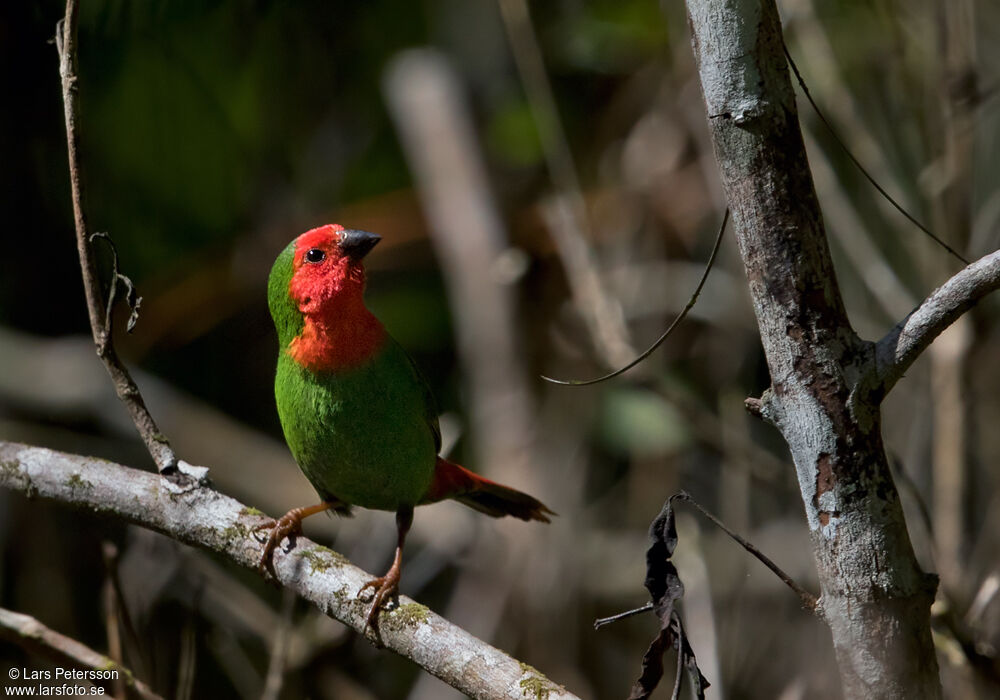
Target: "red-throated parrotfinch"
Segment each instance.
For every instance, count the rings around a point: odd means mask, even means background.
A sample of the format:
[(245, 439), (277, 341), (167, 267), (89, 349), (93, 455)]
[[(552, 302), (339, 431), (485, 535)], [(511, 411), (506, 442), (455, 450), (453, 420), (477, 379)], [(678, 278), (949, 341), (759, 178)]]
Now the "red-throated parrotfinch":
[(367, 624), (375, 628), (381, 606), (398, 590), (403, 543), (412, 522), (414, 507), (451, 498), (493, 517), (509, 515), (525, 520), (548, 522), (552, 511), (535, 498), (477, 475), (439, 456), (441, 439), (434, 399), (415, 364), (364, 304), (365, 273), (362, 260), (381, 238), (374, 234), (327, 224), (300, 235), (281, 252), (274, 264), (268, 281), (268, 302), (280, 343), (275, 385), (276, 402), (285, 437), (294, 458), (323, 501), (316, 505), (293, 509), (273, 524), (259, 566), (273, 571), (272, 554), (284, 537), (300, 533), (302, 518), (327, 510), (349, 513), (352, 506), (395, 511), (398, 537), (394, 560), (388, 572), (364, 585), (375, 590)]

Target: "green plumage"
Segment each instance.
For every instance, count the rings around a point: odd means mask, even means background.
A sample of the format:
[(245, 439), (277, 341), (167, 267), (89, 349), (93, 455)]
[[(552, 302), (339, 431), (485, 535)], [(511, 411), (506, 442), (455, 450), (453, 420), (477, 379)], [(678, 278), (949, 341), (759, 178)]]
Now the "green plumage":
[(298, 364), (287, 352), (288, 345), (304, 329), (303, 317), (289, 296), (294, 245), (288, 246), (276, 260), (268, 284), (269, 307), (279, 336), (280, 347), (275, 384), (277, 406), (285, 438), (297, 463), (323, 499), (375, 509), (396, 510), (401, 506), (418, 504), (427, 493), (433, 478), (439, 441), (436, 412), (426, 384), (402, 348), (389, 335), (370, 359), (347, 370), (314, 372)]
[(304, 318), (289, 295), (289, 287), (293, 273), (293, 263), (295, 247), (295, 241), (291, 241), (279, 255), (272, 267), (268, 280), (268, 305), (279, 339), (279, 354), (283, 354), (291, 341), (304, 329)]

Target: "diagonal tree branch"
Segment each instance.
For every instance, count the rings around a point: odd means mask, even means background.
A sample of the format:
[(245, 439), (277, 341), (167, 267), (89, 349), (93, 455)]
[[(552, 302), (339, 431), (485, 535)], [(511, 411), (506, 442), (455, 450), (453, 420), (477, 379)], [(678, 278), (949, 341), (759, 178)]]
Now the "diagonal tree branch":
[(985, 256), (965, 267), (932, 293), (913, 311), (877, 343), (875, 362), (871, 385), (880, 390), (884, 397), (921, 353), (927, 348), (936, 337), (987, 294), (1000, 288), (1000, 249)]
[[(161, 696), (157, 695), (144, 683), (133, 676), (130, 670), (117, 663), (112, 659), (71, 638), (52, 630), (31, 616), (0, 608), (0, 638), (15, 644), (33, 653), (49, 659), (62, 666), (83, 671), (116, 672), (122, 684), (143, 700), (162, 700)], [(103, 680), (105, 676), (96, 676), (84, 680)]]
[[(67, 139), (69, 170), (76, 237), (90, 324), (98, 355), (107, 369), (119, 399), (123, 402), (158, 469), (163, 474), (177, 476), (177, 459), (167, 440), (158, 429), (131, 375), (118, 356), (113, 344), (110, 307), (107, 314), (84, 208), (84, 186), (77, 131), (80, 111), (78, 89), (76, 40), (78, 21), (78, 0), (67, 0), (65, 17), (57, 24), (56, 43), (59, 55)], [(114, 291), (107, 301), (107, 307), (113, 306), (116, 297)], [(117, 261), (114, 279), (117, 283)], [(112, 290), (116, 290), (118, 285), (113, 283)]]
[[(179, 485), (155, 475), (102, 460), (0, 440), (0, 486), (148, 528), (185, 543), (222, 554), (235, 563), (255, 570), (262, 545), (253, 536), (253, 529), (268, 520), (262, 513), (205, 486)], [(379, 642), (469, 696), (486, 700), (531, 697), (569, 700), (577, 697), (530, 667), (482, 641), (410, 599), (400, 596), (399, 605), (381, 615)], [(355, 596), (371, 575), (352, 565), (342, 555), (299, 536), (291, 552), (275, 551), (275, 567), (278, 582), (317, 606), (324, 613), (363, 634), (367, 634), (367, 604)]]

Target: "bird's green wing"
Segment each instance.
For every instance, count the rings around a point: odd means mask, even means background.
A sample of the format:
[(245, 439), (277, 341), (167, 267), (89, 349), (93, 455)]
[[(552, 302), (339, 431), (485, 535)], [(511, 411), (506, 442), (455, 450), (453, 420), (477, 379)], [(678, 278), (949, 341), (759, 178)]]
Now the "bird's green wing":
[(420, 369), (409, 354), (403, 349), (395, 339), (390, 339), (398, 353), (405, 357), (408, 366), (411, 370), (414, 382), (420, 387), (423, 397), (425, 419), (433, 434), (436, 452), (440, 452), (442, 439), (438, 417), (439, 415), (437, 404), (428, 382)]

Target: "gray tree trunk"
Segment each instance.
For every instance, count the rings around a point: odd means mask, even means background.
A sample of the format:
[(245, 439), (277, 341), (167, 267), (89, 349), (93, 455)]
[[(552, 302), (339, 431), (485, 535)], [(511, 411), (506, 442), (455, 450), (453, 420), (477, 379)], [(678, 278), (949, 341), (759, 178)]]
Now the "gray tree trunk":
[(689, 18), (711, 135), (747, 276), (772, 382), (759, 401), (751, 400), (748, 406), (779, 429), (789, 446), (796, 467), (821, 586), (820, 611), (831, 629), (845, 695), (849, 698), (938, 698), (942, 694), (928, 616), (938, 579), (921, 571), (915, 558), (881, 438), (879, 405), (887, 387), (876, 365), (875, 345), (858, 337), (850, 325), (839, 292), (799, 128), (795, 99), (785, 60), (779, 19), (773, 0), (687, 0)]

